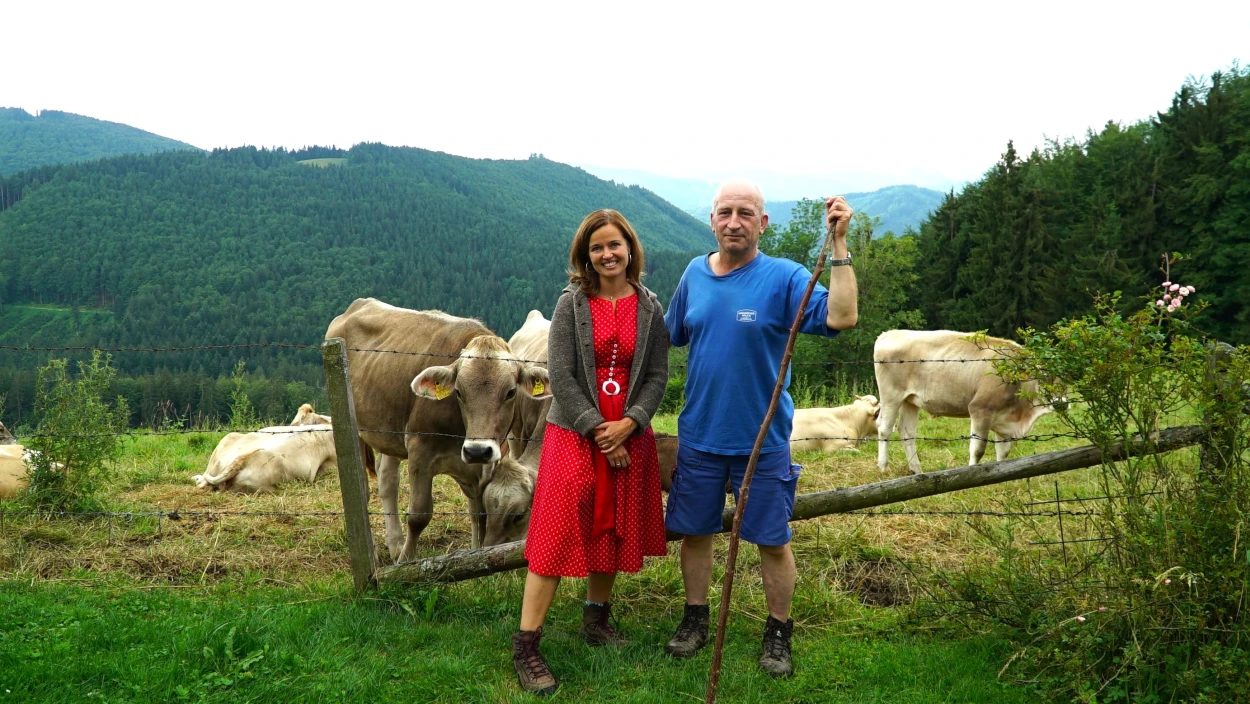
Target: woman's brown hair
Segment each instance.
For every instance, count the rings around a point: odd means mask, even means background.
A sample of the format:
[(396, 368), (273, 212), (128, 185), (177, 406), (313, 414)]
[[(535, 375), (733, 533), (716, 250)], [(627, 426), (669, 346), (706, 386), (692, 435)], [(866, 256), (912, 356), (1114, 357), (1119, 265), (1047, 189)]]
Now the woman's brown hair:
[(569, 278), (571, 283), (577, 284), (584, 294), (592, 295), (598, 292), (600, 284), (600, 276), (589, 263), (590, 238), (596, 231), (609, 224), (614, 225), (620, 230), (630, 250), (630, 255), (625, 272), (626, 280), (637, 287), (644, 275), (645, 263), (642, 244), (631, 225), (619, 212), (609, 209), (600, 209), (591, 213), (584, 218), (573, 239), (569, 254)]

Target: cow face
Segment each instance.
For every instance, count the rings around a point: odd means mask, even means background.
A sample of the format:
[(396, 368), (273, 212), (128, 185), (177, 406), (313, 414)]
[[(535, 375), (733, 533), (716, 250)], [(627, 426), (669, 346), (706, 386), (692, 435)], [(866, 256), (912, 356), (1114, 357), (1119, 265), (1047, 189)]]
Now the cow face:
[(525, 537), (528, 527), (537, 472), (510, 457), (504, 457), (495, 465), (489, 481), (483, 491), (483, 509), (486, 514), (486, 528), (482, 547), (520, 540)]
[(461, 452), (462, 461), (471, 464), (484, 464), (498, 462), (502, 456), (501, 447), (506, 438), (512, 421), (516, 398), (522, 394), (537, 399), (550, 398), (549, 378), (546, 369), (517, 361), (505, 341), (495, 336), (481, 336), (471, 341), (452, 365), (427, 368), (412, 381), (411, 388), (416, 395), (446, 403), (458, 403), (465, 431)]

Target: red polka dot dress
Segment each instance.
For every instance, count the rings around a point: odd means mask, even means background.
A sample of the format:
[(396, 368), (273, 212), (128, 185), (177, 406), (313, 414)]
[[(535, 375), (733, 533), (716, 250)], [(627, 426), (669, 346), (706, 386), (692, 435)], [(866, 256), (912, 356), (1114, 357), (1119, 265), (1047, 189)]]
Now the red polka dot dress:
[[(525, 553), (531, 571), (544, 576), (588, 577), (588, 573), (636, 572), (642, 568), (643, 557), (667, 554), (655, 437), (651, 428), (624, 441), (631, 463), (626, 469), (610, 468), (591, 438), (549, 423), (546, 428)], [(615, 302), (596, 297), (588, 298), (592, 321), (599, 406), (606, 420), (622, 419), (636, 342), (637, 294)], [(616, 390), (613, 383), (619, 384), (620, 394), (606, 393)]]

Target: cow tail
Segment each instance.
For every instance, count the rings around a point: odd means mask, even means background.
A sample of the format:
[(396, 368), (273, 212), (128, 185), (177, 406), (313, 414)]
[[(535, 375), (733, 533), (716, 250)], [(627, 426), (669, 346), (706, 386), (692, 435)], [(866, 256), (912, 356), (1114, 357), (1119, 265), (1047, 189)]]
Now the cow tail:
[(230, 481), (244, 469), (250, 457), (261, 450), (257, 449), (239, 456), (229, 465), (223, 473), (214, 477), (206, 474), (192, 476), (192, 478), (198, 488), (209, 488), (214, 489)]
[(377, 477), (374, 450), (362, 439), (360, 442), (363, 460), (369, 478), (376, 479)]

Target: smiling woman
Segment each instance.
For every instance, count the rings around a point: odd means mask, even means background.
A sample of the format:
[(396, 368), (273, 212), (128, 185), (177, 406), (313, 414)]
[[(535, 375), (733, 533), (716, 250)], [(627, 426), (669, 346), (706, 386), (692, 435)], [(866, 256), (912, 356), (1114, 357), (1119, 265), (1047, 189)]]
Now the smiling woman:
[(639, 282), (644, 261), (641, 243), (630, 224), (615, 210), (596, 210), (583, 220), (570, 246), (570, 281), (551, 316), (548, 362), (553, 399), (548, 415), (525, 553), (529, 564), (519, 632), (512, 637), (514, 667), (523, 690), (545, 695), (559, 685), (538, 649), (544, 620), (562, 576), (589, 578), (580, 636), (591, 646), (620, 645), (626, 642), (609, 622), (611, 591), (618, 571), (638, 572), (645, 556), (666, 555), (656, 442), (650, 423), (666, 391), (668, 336), (658, 298)]

